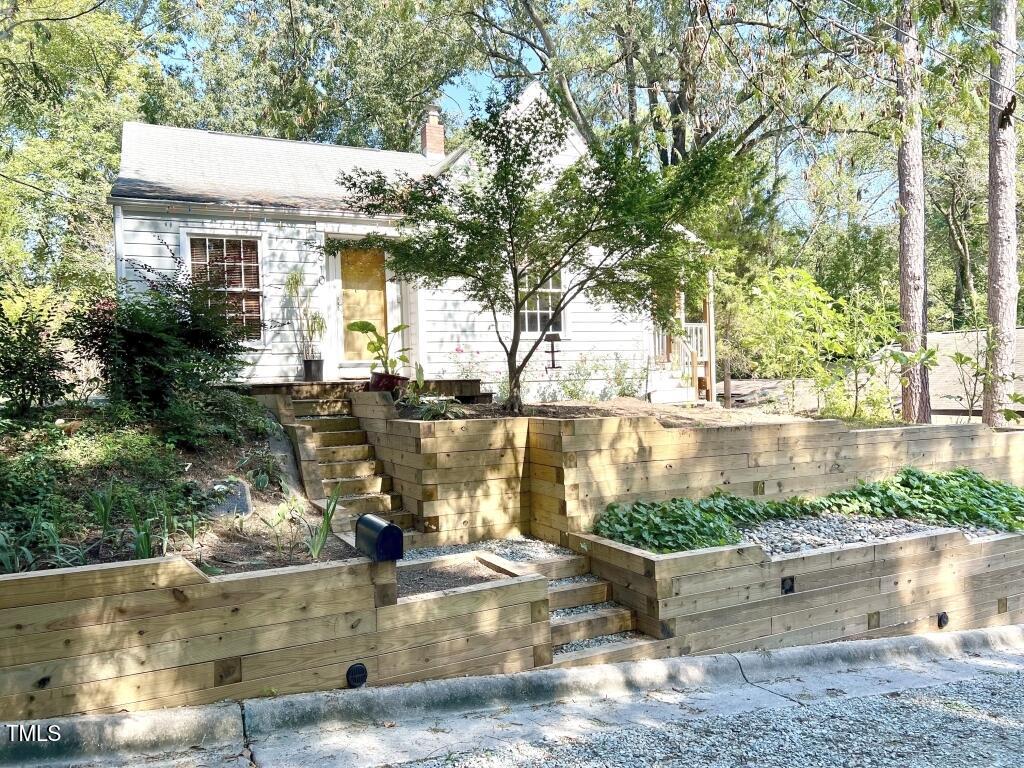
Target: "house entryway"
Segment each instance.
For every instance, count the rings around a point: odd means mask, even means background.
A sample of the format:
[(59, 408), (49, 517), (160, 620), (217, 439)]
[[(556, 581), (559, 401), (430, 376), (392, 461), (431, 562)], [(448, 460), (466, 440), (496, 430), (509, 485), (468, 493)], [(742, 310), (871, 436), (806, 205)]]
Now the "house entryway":
[(388, 327), (386, 284), (383, 252), (375, 249), (345, 249), (338, 252), (340, 283), (340, 311), (343, 359), (348, 362), (369, 360), (370, 356), (366, 349), (365, 335), (347, 330), (348, 324), (354, 321), (370, 321), (380, 332)]

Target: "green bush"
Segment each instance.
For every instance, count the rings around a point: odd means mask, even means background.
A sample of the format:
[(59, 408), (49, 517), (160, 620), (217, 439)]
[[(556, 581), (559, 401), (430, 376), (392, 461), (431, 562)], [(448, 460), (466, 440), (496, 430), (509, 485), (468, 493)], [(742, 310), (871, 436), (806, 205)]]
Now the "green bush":
[(126, 291), (116, 299), (102, 298), (94, 301), (73, 319), (73, 337), (83, 354), (99, 361), (109, 398), (133, 403), (159, 411), (167, 407), (180, 393), (196, 390), (234, 378), (244, 365), (243, 328), (230, 320), (226, 295), (188, 277), (180, 269), (174, 277), (158, 276), (148, 280), (148, 291), (135, 293)]
[(664, 553), (735, 544), (742, 540), (742, 530), (767, 520), (837, 514), (858, 514), (887, 518), (903, 518), (943, 526), (978, 526), (1000, 531), (1024, 531), (1024, 490), (1009, 484), (988, 479), (974, 470), (962, 468), (942, 473), (929, 473), (913, 468), (905, 468), (894, 477), (881, 481), (860, 484), (854, 488), (811, 500), (796, 498), (786, 501), (761, 501), (719, 492), (699, 500), (678, 499), (662, 502), (640, 502), (624, 505), (612, 504), (595, 524), (594, 533), (620, 542), (659, 553)]
[(1, 288), (6, 297), (0, 303), (0, 400), (6, 400), (6, 409), (17, 415), (24, 415), (32, 406), (43, 406), (61, 398), (68, 388), (68, 362), (61, 344), (60, 329), (63, 313), (49, 288), (34, 289), (6, 282)]

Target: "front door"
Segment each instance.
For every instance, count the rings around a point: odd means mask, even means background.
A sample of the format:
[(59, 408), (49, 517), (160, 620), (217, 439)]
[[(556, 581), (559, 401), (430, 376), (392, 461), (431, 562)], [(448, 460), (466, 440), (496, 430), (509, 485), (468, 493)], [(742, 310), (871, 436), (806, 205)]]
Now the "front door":
[(381, 334), (385, 334), (387, 329), (387, 301), (383, 251), (369, 249), (343, 249), (339, 252), (340, 266), (342, 330), (343, 336), (343, 360), (349, 362), (368, 361), (373, 357), (366, 351), (367, 339), (366, 335), (347, 330), (348, 323), (363, 320), (373, 323)]

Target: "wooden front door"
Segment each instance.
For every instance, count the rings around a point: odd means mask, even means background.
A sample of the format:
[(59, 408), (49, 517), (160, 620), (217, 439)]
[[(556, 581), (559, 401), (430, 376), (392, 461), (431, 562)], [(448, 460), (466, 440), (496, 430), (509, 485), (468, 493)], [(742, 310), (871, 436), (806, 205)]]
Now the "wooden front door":
[(387, 333), (387, 303), (385, 285), (384, 254), (378, 250), (343, 249), (340, 253), (341, 301), (343, 337), (343, 359), (347, 361), (358, 361), (369, 360), (372, 356), (365, 350), (368, 339), (364, 334), (348, 331), (347, 327), (350, 322), (361, 320), (371, 321), (380, 333)]

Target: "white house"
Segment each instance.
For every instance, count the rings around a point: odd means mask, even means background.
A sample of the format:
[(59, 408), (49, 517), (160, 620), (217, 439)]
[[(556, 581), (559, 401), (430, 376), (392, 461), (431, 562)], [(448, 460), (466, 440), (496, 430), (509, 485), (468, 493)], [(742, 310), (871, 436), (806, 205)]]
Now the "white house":
[[(358, 168), (417, 176), (441, 171), (462, 160), (462, 152), (445, 153), (444, 129), (437, 110), (430, 111), (421, 130), (421, 152), (397, 152), (237, 135), (130, 122), (123, 126), (121, 168), (108, 199), (113, 207), (117, 277), (129, 284), (141, 284), (147, 270), (170, 273), (179, 267), (222, 275), (242, 320), (251, 330), (247, 381), (266, 382), (302, 379), (302, 362), (283, 286), (288, 273), (300, 270), (329, 326), (322, 344), (325, 380), (350, 379), (369, 375), (365, 339), (344, 329), (349, 321), (365, 318), (389, 327), (407, 322), (402, 343), (430, 378), (478, 377), (493, 383), (501, 380), (502, 356), (490, 316), (461, 295), (457, 281), (431, 291), (387, 278), (383, 253), (345, 251), (333, 256), (325, 246), (332, 238), (357, 238), (371, 231), (388, 233), (395, 223), (358, 216), (341, 205), (337, 173)], [(592, 379), (590, 389), (600, 390), (609, 366), (626, 362), (651, 400), (678, 402), (697, 399), (697, 378), (713, 367), (713, 322), (686, 323), (683, 339), (668, 339), (647, 318), (631, 317), (580, 296), (561, 316), (555, 369), (548, 370), (550, 355), (537, 355), (527, 377), (527, 389), (543, 389), (560, 376), (582, 375)], [(586, 150), (581, 138), (573, 136), (558, 162), (571, 162)], [(542, 313), (546, 296), (540, 295), (532, 312)], [(537, 87), (523, 97), (537, 97)]]

